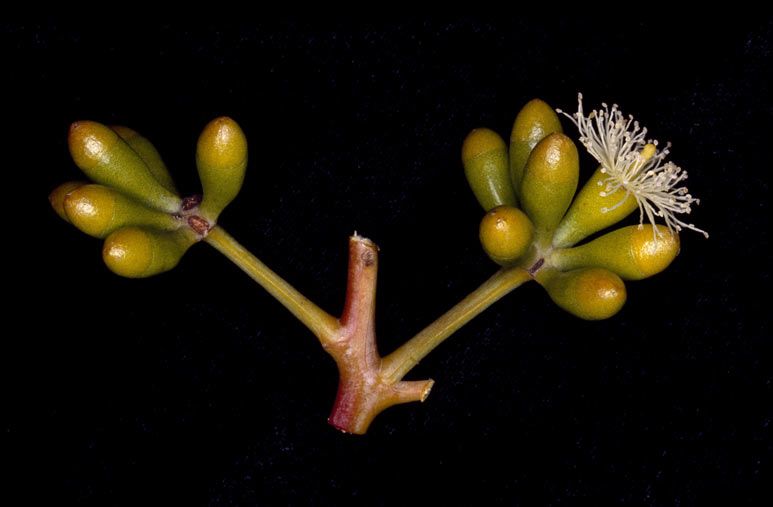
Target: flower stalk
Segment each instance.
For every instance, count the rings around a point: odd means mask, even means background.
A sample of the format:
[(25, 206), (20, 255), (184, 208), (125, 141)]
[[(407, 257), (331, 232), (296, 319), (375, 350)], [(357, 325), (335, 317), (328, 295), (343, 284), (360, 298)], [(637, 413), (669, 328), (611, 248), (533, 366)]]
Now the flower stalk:
[(528, 271), (519, 267), (512, 267), (501, 269), (479, 287), (443, 315), (385, 358), (382, 368), (383, 374), (389, 379), (401, 378), (411, 370), (422, 359), (447, 338), (490, 306), (519, 286), (532, 278)]
[(204, 241), (212, 246), (235, 264), (266, 290), (283, 305), (315, 335), (324, 344), (333, 340), (338, 331), (338, 324), (336, 319), (317, 306), (298, 291), (247, 250), (220, 226), (215, 226), (209, 232)]

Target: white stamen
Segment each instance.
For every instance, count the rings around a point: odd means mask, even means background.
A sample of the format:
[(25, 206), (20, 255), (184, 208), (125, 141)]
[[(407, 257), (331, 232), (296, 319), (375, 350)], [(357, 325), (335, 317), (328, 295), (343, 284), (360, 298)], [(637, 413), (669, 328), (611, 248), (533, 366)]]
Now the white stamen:
[[(662, 217), (669, 230), (673, 232), (687, 228), (703, 234), (708, 238), (708, 233), (678, 219), (677, 214), (690, 213), (692, 204), (699, 204), (699, 200), (691, 196), (685, 186), (679, 186), (687, 177), (687, 173), (674, 163), (664, 160), (669, 153), (670, 143), (662, 150), (657, 150), (658, 140), (646, 140), (647, 129), (643, 127), (632, 116), (624, 117), (617, 104), (613, 104), (611, 110), (604, 102), (601, 109), (592, 111), (586, 116), (583, 111), (582, 94), (578, 92), (578, 111), (572, 115), (556, 110), (570, 119), (578, 128), (581, 142), (592, 156), (601, 164), (601, 173), (608, 176), (602, 182), (604, 188), (600, 196), (608, 196), (622, 188), (626, 193), (617, 204), (601, 210), (606, 213), (622, 205), (631, 195), (636, 199), (640, 213), (640, 227), (646, 217), (652, 224), (656, 234), (661, 235), (655, 224), (655, 217)], [(650, 156), (642, 156), (646, 145)]]

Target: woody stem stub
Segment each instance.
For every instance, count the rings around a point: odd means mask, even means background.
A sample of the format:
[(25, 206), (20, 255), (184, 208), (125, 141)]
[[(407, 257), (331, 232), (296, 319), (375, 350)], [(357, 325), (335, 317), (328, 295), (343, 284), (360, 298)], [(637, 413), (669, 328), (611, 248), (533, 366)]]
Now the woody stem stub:
[(349, 240), (349, 266), (346, 298), (338, 332), (334, 339), (323, 345), (336, 362), (340, 373), (338, 393), (328, 422), (341, 431), (358, 434), (364, 433), (375, 416), (387, 408), (396, 404), (427, 399), (433, 380), (412, 381), (392, 380), (382, 374), (382, 360), (377, 349), (375, 329), (375, 302), (378, 261), (378, 247), (368, 239), (355, 235)]

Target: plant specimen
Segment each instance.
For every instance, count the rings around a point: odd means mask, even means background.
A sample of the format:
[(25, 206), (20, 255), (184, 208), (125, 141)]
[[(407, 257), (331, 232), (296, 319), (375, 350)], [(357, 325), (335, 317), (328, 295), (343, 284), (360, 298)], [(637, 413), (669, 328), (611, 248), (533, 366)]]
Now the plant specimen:
[[(203, 193), (181, 198), (158, 152), (147, 139), (127, 127), (111, 127), (87, 121), (73, 123), (69, 135), (69, 147), (75, 164), (95, 183), (67, 182), (51, 192), (50, 203), (61, 217), (89, 235), (104, 239), (103, 258), (109, 269), (122, 276), (136, 278), (152, 276), (174, 268), (187, 250), (198, 241), (210, 244), (261, 285), (309, 329), (337, 364), (340, 376), (337, 396), (328, 422), (346, 433), (364, 434), (375, 416), (392, 405), (427, 399), (433, 380), (404, 380), (409, 371), (435, 347), (470, 320), (524, 282), (537, 281), (557, 305), (582, 319), (606, 319), (617, 313), (626, 301), (625, 280), (639, 280), (661, 272), (679, 253), (678, 233), (683, 227), (706, 233), (679, 218), (697, 202), (682, 184), (687, 174), (667, 159), (668, 148), (659, 151), (657, 141), (646, 140), (647, 131), (631, 117), (624, 117), (616, 105), (595, 110), (585, 116), (580, 95), (578, 112), (568, 117), (579, 130), (581, 143), (601, 165), (577, 194), (580, 156), (574, 142), (563, 133), (558, 114), (544, 102), (536, 99), (526, 104), (516, 117), (508, 146), (500, 136), (489, 129), (474, 129), (462, 146), (462, 160), (468, 183), (485, 212), (479, 230), (482, 247), (499, 268), (488, 280), (425, 329), (385, 357), (378, 352), (374, 314), (379, 250), (372, 241), (355, 233), (349, 240), (349, 264), (346, 296), (341, 317), (332, 316), (314, 304), (244, 248), (218, 224), (218, 216), (240, 191), (247, 166), (247, 138), (232, 118), (216, 118), (205, 127), (197, 144), (196, 161)], [(640, 224), (622, 227), (582, 243), (586, 238), (621, 221), (638, 208)]]

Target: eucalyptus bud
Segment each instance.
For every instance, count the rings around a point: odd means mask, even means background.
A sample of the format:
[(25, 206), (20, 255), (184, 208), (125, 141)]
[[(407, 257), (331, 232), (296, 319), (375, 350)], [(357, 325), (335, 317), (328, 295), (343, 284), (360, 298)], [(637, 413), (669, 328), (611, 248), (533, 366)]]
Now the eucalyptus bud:
[(675, 258), (679, 252), (679, 236), (660, 225), (655, 229), (649, 224), (641, 226), (629, 226), (616, 230), (578, 247), (554, 250), (550, 261), (553, 266), (563, 270), (569, 270), (581, 267), (602, 267), (614, 272), (625, 280), (640, 280), (654, 275), (664, 270)]
[(495, 262), (501, 265), (510, 265), (524, 255), (531, 245), (533, 237), (533, 225), (527, 216), (519, 209), (509, 206), (499, 206), (488, 212), (481, 221), (479, 233), (482, 246), (487, 255)]
[(561, 220), (570, 204), (576, 190), (579, 176), (579, 164), (578, 153), (574, 143), (566, 136), (560, 133), (553, 133), (546, 137), (535, 146), (527, 162), (520, 190), (521, 206), (534, 223), (538, 235), (551, 233)]
[(99, 123), (88, 121), (72, 123), (69, 136), (69, 146), (72, 157), (78, 167), (95, 182), (117, 189), (151, 207), (170, 213), (176, 213), (180, 207), (180, 199), (157, 181), (138, 154), (110, 128)]
[(625, 188), (621, 187), (609, 193), (604, 190), (608, 177), (600, 166), (580, 191), (555, 232), (553, 245), (557, 247), (567, 247), (575, 244), (590, 235), (617, 223), (632, 213), (637, 207), (637, 200), (631, 196), (627, 196)]
[(515, 206), (516, 202), (515, 194), (509, 177), (507, 149), (503, 140), (497, 133), (485, 128), (471, 130), (463, 144), (462, 151), (462, 160), (468, 182), (474, 194), (484, 210), (489, 211), (498, 206), (504, 205)]
[(148, 207), (122, 194), (111, 188), (94, 184), (88, 184), (80, 187), (70, 192), (65, 198), (64, 205), (66, 215), (70, 222), (83, 232), (95, 237), (103, 238), (114, 231), (127, 225), (142, 226), (151, 226), (159, 229), (172, 230), (180, 227), (180, 222), (171, 215)]
[(533, 99), (522, 108), (515, 119), (510, 136), (509, 155), (510, 172), (512, 184), (518, 196), (525, 166), (533, 149), (542, 139), (555, 132), (562, 133), (562, 128), (559, 118), (553, 109), (546, 103), (539, 99)]
[(71, 182), (66, 182), (60, 185), (49, 194), (49, 201), (52, 207), (59, 217), (68, 222), (70, 221), (65, 211), (64, 205), (66, 196), (75, 189), (87, 184), (86, 182), (70, 181)]
[(171, 176), (159, 153), (151, 142), (134, 130), (124, 126), (113, 126), (112, 128), (140, 157), (156, 180), (165, 188), (174, 194), (178, 194)]
[(243, 184), (247, 162), (247, 143), (244, 133), (236, 122), (229, 117), (220, 117), (210, 122), (204, 129), (199, 138), (197, 148), (196, 161), (203, 190), (203, 196), (200, 207), (202, 213), (213, 225), (222, 211), (238, 194)]
[(155, 275), (169, 270), (175, 267), (185, 252), (196, 240), (195, 234), (185, 228), (173, 231), (161, 231), (135, 227), (126, 227), (113, 232), (105, 241), (103, 248), (103, 259), (108, 268), (118, 275), (130, 278), (143, 278)]
[(581, 268), (567, 272), (553, 272), (547, 275), (540, 281), (547, 291), (552, 300), (560, 307), (576, 316), (586, 320), (600, 320), (608, 318), (616, 314), (622, 307), (626, 300), (626, 291), (624, 283), (618, 276), (610, 271), (599, 268)]

